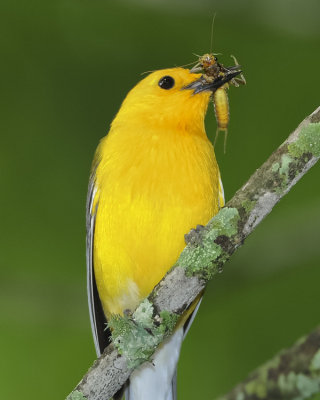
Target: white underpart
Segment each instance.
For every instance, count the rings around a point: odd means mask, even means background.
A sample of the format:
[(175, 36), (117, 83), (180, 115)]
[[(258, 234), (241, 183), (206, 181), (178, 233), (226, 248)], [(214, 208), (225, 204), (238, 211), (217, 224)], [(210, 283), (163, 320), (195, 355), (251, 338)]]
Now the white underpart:
[(223, 207), (225, 203), (224, 189), (223, 186), (220, 174), (219, 172), (219, 190), (218, 199), (219, 209)]
[(125, 309), (134, 310), (138, 306), (141, 298), (138, 286), (133, 280), (128, 279), (126, 283), (126, 291), (118, 297), (114, 297), (113, 299), (109, 300), (108, 306), (109, 310), (113, 313), (119, 313), (119, 310), (127, 310)]
[(175, 331), (171, 337), (164, 341), (160, 348), (155, 353), (152, 363), (147, 363), (137, 369), (131, 374), (129, 387), (126, 389), (125, 396), (126, 400), (172, 400), (175, 398), (174, 389), (172, 384), (175, 374), (184, 333), (183, 326)]

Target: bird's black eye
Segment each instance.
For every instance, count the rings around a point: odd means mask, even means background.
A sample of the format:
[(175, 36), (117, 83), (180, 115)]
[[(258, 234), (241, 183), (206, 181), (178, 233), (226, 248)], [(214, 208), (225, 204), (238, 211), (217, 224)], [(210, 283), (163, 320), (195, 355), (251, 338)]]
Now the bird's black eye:
[(162, 89), (166, 89), (166, 90), (170, 89), (174, 86), (175, 82), (173, 78), (170, 76), (164, 76), (159, 80), (158, 84)]
[(214, 60), (217, 61), (218, 60), (217, 57), (214, 57)]

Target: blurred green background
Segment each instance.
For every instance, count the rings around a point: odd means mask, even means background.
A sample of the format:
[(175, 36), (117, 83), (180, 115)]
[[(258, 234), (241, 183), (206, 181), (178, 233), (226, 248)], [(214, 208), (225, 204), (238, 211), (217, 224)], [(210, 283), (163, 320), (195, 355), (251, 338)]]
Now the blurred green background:
[[(185, 64), (195, 60), (193, 53), (201, 54), (209, 51), (212, 14), (217, 13), (214, 31), (214, 51), (224, 54), (218, 58), (225, 64), (231, 63), (230, 54), (238, 56), (248, 82), (247, 86), (230, 90), (231, 117), (227, 153), (223, 155), (223, 138), (217, 143), (217, 151), (227, 199), (237, 190), (304, 117), (320, 105), (319, 93), (320, 33), (320, 3), (316, 0), (247, 1), (229, 0), (224, 2), (200, 0), (136, 1), (68, 0), (43, 1), (37, 0), (23, 1), (2, 0), (0, 5), (1, 77), (1, 179), (2, 185), (0, 309), (1, 377), (1, 399), (64, 399), (95, 359), (87, 308), (85, 274), (85, 200), (90, 164), (99, 139), (105, 134), (126, 93), (139, 79), (144, 71)], [(209, 286), (199, 313), (183, 347), (179, 368), (179, 399), (212, 398), (229, 390), (250, 371), (285, 346), (289, 346), (300, 336), (319, 324), (320, 233), (320, 166), (316, 165), (258, 228), (221, 274)], [(217, 126), (211, 105), (207, 117), (207, 132), (213, 138)]]

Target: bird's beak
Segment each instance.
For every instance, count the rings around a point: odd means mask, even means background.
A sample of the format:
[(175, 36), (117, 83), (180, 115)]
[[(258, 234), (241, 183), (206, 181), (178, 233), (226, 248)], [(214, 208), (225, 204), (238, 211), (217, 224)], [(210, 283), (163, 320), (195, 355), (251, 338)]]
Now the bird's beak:
[[(231, 80), (242, 72), (239, 68), (238, 64), (237, 66), (232, 67), (228, 68), (226, 73), (222, 76), (217, 77), (213, 82), (209, 82), (205, 79), (203, 75), (198, 79), (183, 87), (182, 89), (189, 89), (194, 91), (193, 94), (196, 94), (205, 91), (209, 91), (214, 92), (223, 85)], [(238, 68), (233, 68), (236, 67)]]

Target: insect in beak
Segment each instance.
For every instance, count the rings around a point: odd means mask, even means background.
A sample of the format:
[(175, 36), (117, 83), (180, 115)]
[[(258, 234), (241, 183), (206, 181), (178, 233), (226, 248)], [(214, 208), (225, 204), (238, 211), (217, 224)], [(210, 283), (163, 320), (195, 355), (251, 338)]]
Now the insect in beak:
[(203, 91), (210, 91), (214, 93), (216, 90), (222, 86), (230, 81), (242, 72), (237, 64), (237, 68), (231, 67), (227, 69), (227, 72), (222, 75), (215, 78), (212, 82), (208, 82), (203, 75), (198, 79), (188, 85), (183, 87), (182, 89), (189, 89), (194, 91), (193, 94), (195, 94), (199, 93)]

